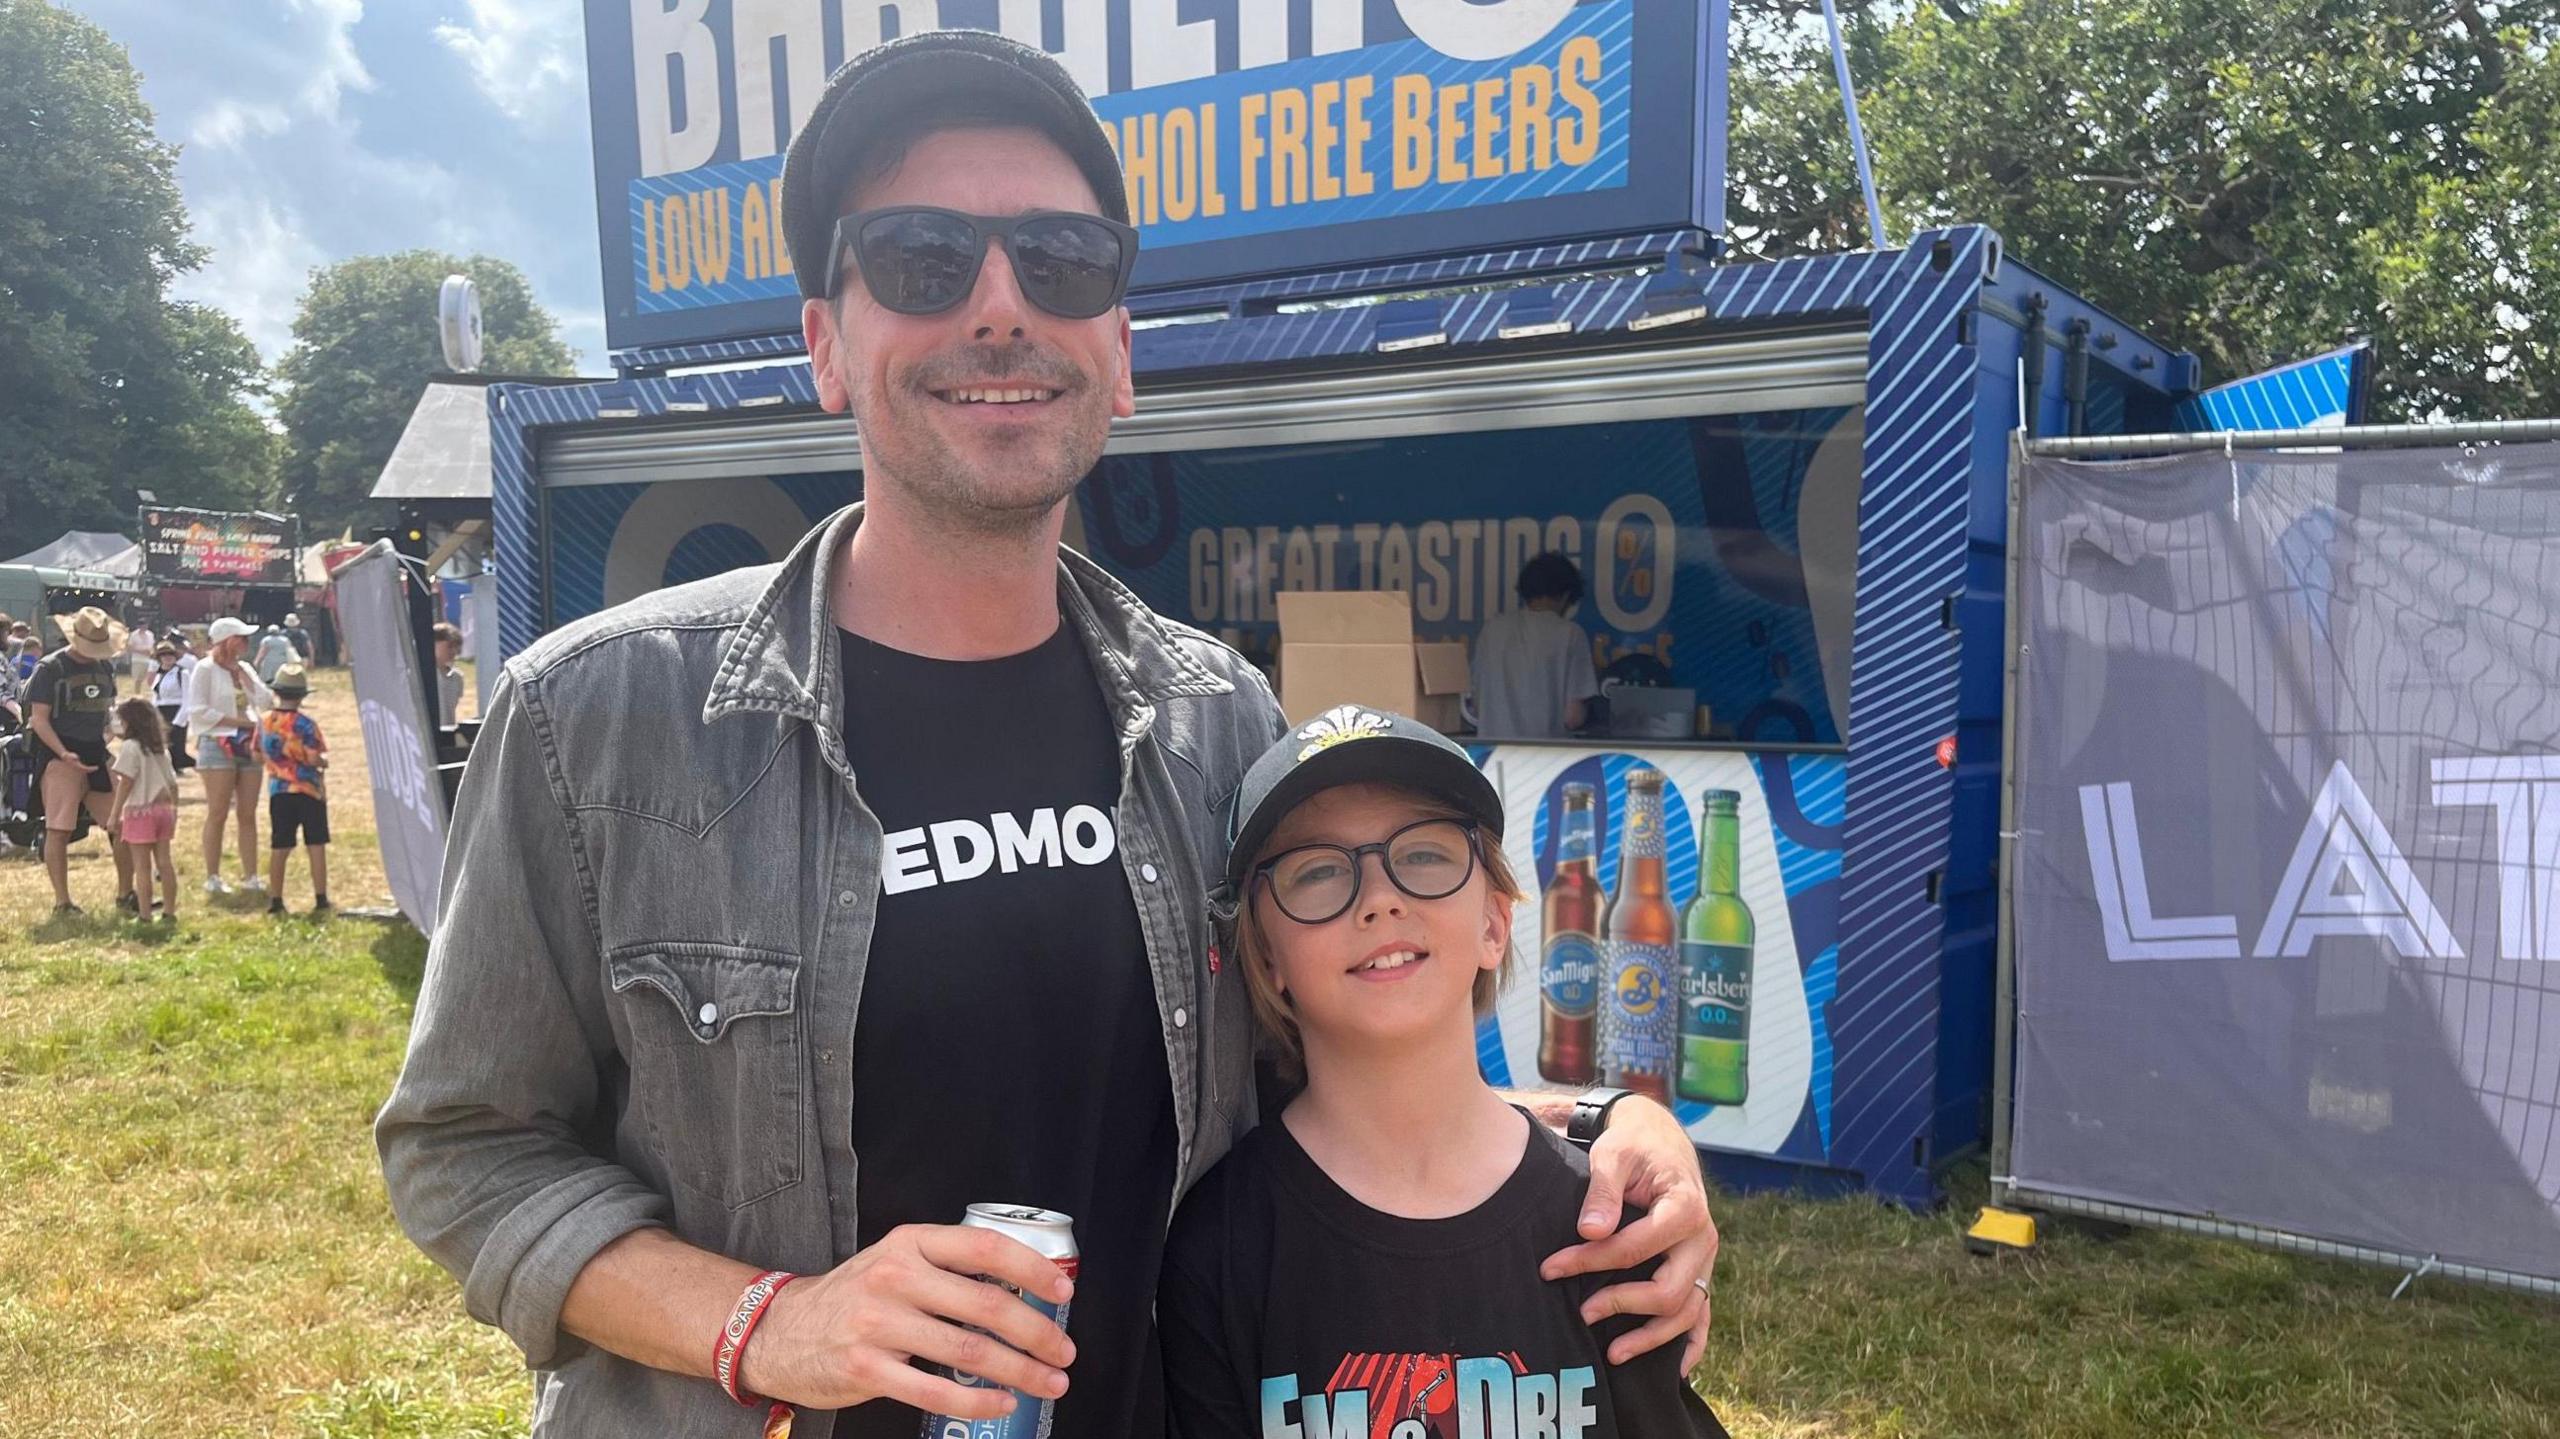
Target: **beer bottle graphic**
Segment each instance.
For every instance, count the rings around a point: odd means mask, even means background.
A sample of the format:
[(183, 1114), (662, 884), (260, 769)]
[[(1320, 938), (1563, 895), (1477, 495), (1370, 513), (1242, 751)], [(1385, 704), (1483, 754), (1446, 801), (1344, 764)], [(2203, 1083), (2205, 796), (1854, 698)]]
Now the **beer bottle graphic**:
[(1538, 1069), (1542, 1079), (1559, 1083), (1590, 1085), (1595, 1077), (1594, 1043), (1601, 960), (1599, 933), (1605, 900), (1597, 874), (1595, 792), (1589, 783), (1568, 783), (1562, 787), (1563, 812), (1553, 876), (1542, 897), (1541, 1020)]
[(1698, 892), (1684, 915), (1680, 948), (1681, 972), (1679, 1096), (1687, 1099), (1724, 1105), (1741, 1105), (1748, 1097), (1748, 1043), (1756, 922), (1739, 893), (1739, 794), (1733, 790), (1709, 790), (1701, 798), (1701, 865)]
[(1634, 1091), (1669, 1104), (1677, 1065), (1678, 1005), (1677, 956), (1678, 917), (1667, 895), (1662, 773), (1649, 767), (1638, 767), (1626, 776), (1626, 811), (1621, 835), (1618, 884), (1603, 927), (1605, 960), (1599, 1006), (1600, 1082)]

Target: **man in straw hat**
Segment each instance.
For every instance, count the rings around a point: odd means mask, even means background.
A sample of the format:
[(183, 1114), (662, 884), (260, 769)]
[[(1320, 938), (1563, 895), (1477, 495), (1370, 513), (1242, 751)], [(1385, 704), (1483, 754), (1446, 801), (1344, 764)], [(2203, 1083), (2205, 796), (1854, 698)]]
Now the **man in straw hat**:
[[(116, 696), (116, 662), (127, 640), (126, 627), (100, 608), (88, 607), (71, 614), (51, 617), (65, 644), (39, 662), (25, 689), (30, 727), (49, 756), (40, 780), (45, 814), (45, 861), (59, 913), (78, 913), (68, 887), (67, 854), (81, 805), (86, 805), (93, 821), (105, 829), (113, 792), (106, 732)], [(129, 850), (110, 833), (109, 840), (118, 873), (119, 906), (125, 904), (132, 888)]]

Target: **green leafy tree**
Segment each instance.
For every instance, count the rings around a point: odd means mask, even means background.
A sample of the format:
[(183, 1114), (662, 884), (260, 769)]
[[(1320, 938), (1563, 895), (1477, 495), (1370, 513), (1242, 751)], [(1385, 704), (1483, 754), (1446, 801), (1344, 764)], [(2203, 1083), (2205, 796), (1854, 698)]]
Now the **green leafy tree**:
[(270, 489), (276, 443), (250, 403), (263, 392), (263, 368), (234, 321), (218, 311), (166, 299), (168, 282), (202, 263), (174, 178), (175, 149), (157, 139), (128, 56), (98, 28), (41, 0), (0, 0), (0, 280), (0, 557), (36, 547), (68, 528), (130, 530), (137, 488), (151, 488), (164, 503), (230, 507), (255, 501)]
[[(2560, 0), (2261, 0), (1997, 0), (1977, 7), (1875, 3), (1848, 7), (1851, 54), (1893, 238), (1928, 225), (1976, 220), (2002, 232), (2020, 256), (2166, 342), (2199, 352), (2212, 379), (2230, 378), (2364, 335), (2376, 341), (2381, 418), (2550, 413), (2560, 334), (2560, 218), (2549, 148), (2560, 114), (2551, 43), (2560, 36)], [(1822, 33), (1798, 0), (1745, 1), (1744, 13), (1737, 60), (1734, 237), (1743, 253), (1778, 255), (1863, 243), (1864, 225)]]
[(575, 355), (559, 339), (554, 318), (534, 299), (527, 278), (511, 263), (482, 256), (461, 260), (430, 250), (355, 257), (314, 271), (293, 326), (296, 345), (277, 365), (283, 393), (276, 410), (287, 437), (278, 497), (303, 515), (309, 532), (332, 532), (366, 517), (370, 494), (430, 376), (444, 369), (436, 322), (437, 293), (445, 276), (459, 272), (473, 278), (482, 303), (485, 371), (521, 375), (572, 374)]

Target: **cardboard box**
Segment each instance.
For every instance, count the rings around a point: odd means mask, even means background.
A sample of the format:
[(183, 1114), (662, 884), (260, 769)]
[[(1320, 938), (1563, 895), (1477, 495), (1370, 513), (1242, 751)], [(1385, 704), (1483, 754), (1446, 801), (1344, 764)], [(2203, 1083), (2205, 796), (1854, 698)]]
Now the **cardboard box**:
[(1467, 683), (1466, 647), (1459, 643), (1415, 643), (1409, 596), (1401, 592), (1326, 592), (1282, 592), (1276, 596), (1280, 635), (1278, 685), (1284, 710), (1292, 724), (1298, 724), (1347, 702), (1414, 716), (1445, 731), (1459, 727), (1458, 698)]
[(1414, 645), (1420, 683), (1420, 707), (1415, 716), (1445, 733), (1454, 733), (1466, 726), (1459, 704), (1471, 678), (1467, 646), (1461, 642), (1427, 642)]

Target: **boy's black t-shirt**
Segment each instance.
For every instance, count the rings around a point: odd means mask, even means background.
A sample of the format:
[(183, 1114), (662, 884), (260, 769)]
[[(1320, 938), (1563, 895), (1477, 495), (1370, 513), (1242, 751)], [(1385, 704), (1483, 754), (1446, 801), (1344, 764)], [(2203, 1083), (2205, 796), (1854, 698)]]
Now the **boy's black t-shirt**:
[(1535, 1122), (1518, 1168), (1494, 1195), (1468, 1213), (1436, 1221), (1399, 1218), (1365, 1206), (1331, 1180), (1278, 1121), (1254, 1130), (1186, 1197), (1169, 1242), (1158, 1310), (1174, 1433), (1181, 1439), (1551, 1439), (1720, 1439), (1726, 1431), (1681, 1375), (1676, 1341), (1618, 1367), (1608, 1363), (1606, 1344), (1641, 1321), (1625, 1315), (1594, 1327), (1581, 1320), (1579, 1305), (1626, 1273), (1548, 1282), (1538, 1275), (1543, 1259), (1580, 1239), (1574, 1228), (1589, 1176), (1585, 1156)]
[[(1051, 1439), (1155, 1439), (1163, 1433), (1163, 1385), (1151, 1313), (1174, 1178), (1176, 1127), (1158, 1004), (1115, 822), (1122, 776), (1114, 720), (1079, 640), (1064, 624), (1050, 641), (1021, 655), (977, 663), (923, 659), (842, 632), (847, 754), (862, 798), (881, 821), (888, 842), (851, 1056), (859, 1245), (906, 1223), (958, 1224), (970, 1202), (1027, 1204), (1069, 1214), (1082, 1256), (1069, 1328), (1078, 1350)], [(880, 1400), (842, 1413), (838, 1439), (915, 1439), (922, 1425), (915, 1409)]]

